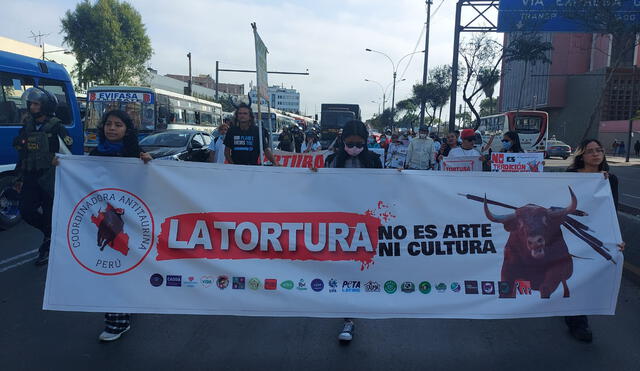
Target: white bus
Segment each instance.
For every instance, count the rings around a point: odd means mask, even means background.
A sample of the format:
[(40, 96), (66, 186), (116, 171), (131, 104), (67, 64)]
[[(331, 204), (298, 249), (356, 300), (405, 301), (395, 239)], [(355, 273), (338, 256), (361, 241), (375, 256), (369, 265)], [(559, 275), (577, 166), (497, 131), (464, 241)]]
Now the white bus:
[(482, 117), (478, 131), (483, 135), (483, 141), (488, 141), (491, 136), (496, 135), (490, 149), (494, 151), (500, 151), (501, 147), (501, 140), (504, 133), (508, 131), (514, 131), (518, 133), (522, 148), (527, 152), (545, 152), (548, 138), (548, 126), (549, 124), (548, 113), (543, 111), (521, 111), (516, 114), (516, 110), (490, 116)]
[(124, 86), (97, 86), (89, 88), (87, 92), (87, 110), (85, 120), (85, 147), (93, 147), (97, 145), (97, 129), (103, 114), (110, 110), (119, 109), (125, 111), (131, 116), (135, 127), (139, 132), (140, 139), (156, 131), (171, 129), (193, 129), (212, 133), (222, 122), (222, 106), (217, 103), (156, 88)]

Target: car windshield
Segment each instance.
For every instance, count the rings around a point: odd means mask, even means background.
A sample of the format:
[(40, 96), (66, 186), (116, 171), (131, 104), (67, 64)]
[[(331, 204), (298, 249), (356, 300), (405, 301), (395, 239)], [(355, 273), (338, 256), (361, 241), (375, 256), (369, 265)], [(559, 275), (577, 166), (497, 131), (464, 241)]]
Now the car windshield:
[(189, 133), (179, 132), (164, 132), (150, 135), (144, 138), (140, 143), (141, 146), (170, 147), (182, 147), (186, 146), (190, 135)]

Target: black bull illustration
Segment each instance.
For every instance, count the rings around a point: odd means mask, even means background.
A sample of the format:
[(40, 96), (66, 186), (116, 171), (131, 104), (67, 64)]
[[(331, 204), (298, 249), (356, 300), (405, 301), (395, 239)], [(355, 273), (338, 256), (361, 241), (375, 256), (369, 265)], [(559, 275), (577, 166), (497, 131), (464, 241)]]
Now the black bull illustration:
[(100, 248), (100, 251), (103, 251), (105, 246), (110, 243), (113, 242), (117, 235), (123, 231), (124, 223), (121, 216), (124, 214), (124, 210), (119, 208), (114, 208), (109, 205), (105, 211), (103, 219), (98, 226), (97, 243)]
[[(562, 282), (564, 298), (571, 296), (567, 281), (573, 273), (573, 260), (575, 256), (571, 254), (565, 241), (560, 227), (563, 226), (569, 231), (585, 242), (606, 259), (615, 262), (601, 241), (586, 232), (591, 229), (569, 215), (586, 216), (585, 212), (577, 209), (578, 203), (573, 191), (569, 186), (570, 198), (569, 205), (563, 208), (556, 207), (546, 208), (533, 204), (517, 207), (490, 200), (486, 198), (467, 194), (466, 198), (476, 201), (483, 202), (485, 214), (489, 220), (495, 223), (501, 223), (510, 234), (504, 249), (504, 257), (501, 273), (501, 280), (510, 283), (510, 292), (503, 297), (516, 297), (516, 281), (529, 281), (533, 290), (539, 291), (542, 298), (549, 298)], [(511, 214), (503, 215), (495, 214), (489, 209), (489, 205), (494, 205), (515, 210)]]

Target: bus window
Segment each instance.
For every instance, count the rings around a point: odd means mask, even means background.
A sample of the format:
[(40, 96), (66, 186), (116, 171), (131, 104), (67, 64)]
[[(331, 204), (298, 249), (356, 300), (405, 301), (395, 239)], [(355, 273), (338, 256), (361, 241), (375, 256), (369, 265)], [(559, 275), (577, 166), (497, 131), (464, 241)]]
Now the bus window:
[(62, 83), (49, 80), (41, 79), (39, 82), (39, 86), (44, 89), (51, 93), (56, 97), (58, 101), (58, 105), (55, 111), (55, 116), (62, 121), (64, 125), (69, 126), (73, 125), (71, 108), (70, 103), (69, 95), (66, 89)]
[(14, 126), (20, 124), (27, 113), (27, 109), (25, 104), (21, 98), (24, 91), (34, 86), (33, 78), (7, 74), (9, 73), (0, 73), (0, 84), (1, 88), (0, 95), (0, 126), (4, 126), (9, 125)]
[(173, 108), (170, 123), (185, 123), (184, 112), (182, 109), (178, 108)]
[(192, 111), (186, 111), (185, 121), (187, 124), (191, 124), (193, 125), (197, 124), (196, 115), (196, 113)]
[(164, 103), (166, 104), (159, 103), (158, 106), (158, 113), (157, 130), (165, 130), (170, 120), (170, 116), (168, 104)]
[(532, 134), (539, 133), (541, 128), (541, 117), (518, 117), (516, 120), (516, 125), (515, 125), (517, 133)]
[(154, 107), (151, 105), (145, 105), (142, 116), (142, 129), (145, 130), (154, 130), (155, 116)]
[(200, 113), (200, 124), (206, 126), (211, 126), (213, 125), (212, 118), (211, 114), (207, 113)]

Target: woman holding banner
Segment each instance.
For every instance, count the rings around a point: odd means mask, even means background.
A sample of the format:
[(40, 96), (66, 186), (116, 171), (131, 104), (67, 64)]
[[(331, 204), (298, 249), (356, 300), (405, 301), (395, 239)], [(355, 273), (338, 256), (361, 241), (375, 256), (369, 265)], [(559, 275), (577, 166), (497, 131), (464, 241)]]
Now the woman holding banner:
[[(609, 167), (605, 157), (604, 149), (599, 141), (595, 139), (587, 139), (580, 144), (576, 151), (572, 164), (567, 168), (566, 172), (591, 173), (602, 173), (609, 181), (614, 201), (615, 208), (618, 209), (618, 180), (616, 176), (608, 173)], [(565, 317), (565, 322), (569, 328), (571, 335), (579, 341), (588, 342), (592, 342), (592, 333), (589, 327), (587, 315), (581, 315), (579, 316), (569, 316)], [(618, 247), (620, 251), (623, 251), (626, 243), (622, 242)]]
[[(145, 164), (153, 159), (149, 154), (142, 151), (139, 146), (137, 133), (132, 120), (126, 112), (119, 110), (113, 110), (106, 113), (103, 117), (99, 126), (98, 137), (98, 146), (90, 152), (89, 156), (128, 157), (140, 158)], [(105, 329), (99, 336), (99, 340), (104, 342), (113, 341), (119, 339), (123, 333), (130, 329), (130, 313), (105, 313)]]
[[(366, 126), (360, 121), (354, 120), (347, 123), (344, 127), (340, 138), (344, 145), (327, 158), (325, 167), (332, 168), (382, 168), (380, 156), (368, 150), (367, 143), (369, 136)], [(338, 339), (342, 342), (347, 343), (353, 339), (354, 325), (353, 319), (345, 318), (343, 327), (339, 334)]]

